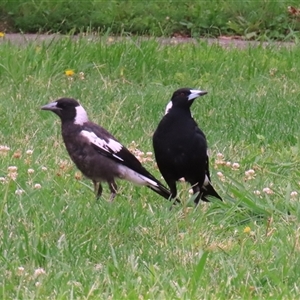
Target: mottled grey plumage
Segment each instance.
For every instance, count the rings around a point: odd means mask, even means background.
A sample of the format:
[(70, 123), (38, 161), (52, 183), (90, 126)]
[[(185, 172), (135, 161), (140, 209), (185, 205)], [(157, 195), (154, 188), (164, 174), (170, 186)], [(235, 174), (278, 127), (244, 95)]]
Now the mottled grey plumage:
[(85, 176), (93, 181), (96, 197), (99, 198), (102, 193), (101, 182), (107, 182), (111, 192), (110, 200), (113, 200), (117, 191), (116, 178), (124, 179), (141, 185), (145, 185), (166, 199), (170, 199), (170, 191), (166, 188), (153, 176), (148, 172), (128, 149), (120, 144), (108, 131), (94, 123), (90, 122), (86, 112), (80, 104), (75, 99), (67, 98), (63, 98), (42, 107), (43, 110), (50, 110), (59, 116), (61, 120), (62, 136), (67, 150), (71, 158), (77, 167)]

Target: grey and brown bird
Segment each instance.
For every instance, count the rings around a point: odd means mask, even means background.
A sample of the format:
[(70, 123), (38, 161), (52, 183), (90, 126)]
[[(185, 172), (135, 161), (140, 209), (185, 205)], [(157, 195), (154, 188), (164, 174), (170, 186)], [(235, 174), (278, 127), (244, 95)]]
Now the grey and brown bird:
[(77, 167), (87, 178), (91, 179), (94, 185), (94, 189), (97, 199), (102, 195), (102, 182), (107, 182), (111, 193), (110, 198), (111, 202), (116, 195), (117, 191), (116, 178), (124, 179), (139, 185), (143, 185), (149, 188), (166, 199), (172, 200), (170, 191), (165, 187), (152, 175), (145, 169), (136, 157), (113, 136), (108, 131), (94, 123), (89, 121), (87, 113), (77, 100), (70, 98), (61, 98), (56, 101), (41, 107), (42, 110), (48, 110), (53, 112), (61, 118), (61, 129), (63, 140), (69, 155)]
[(222, 200), (211, 184), (209, 168), (209, 158), (207, 154), (207, 143), (205, 135), (199, 127), (191, 114), (190, 108), (195, 99), (208, 93), (207, 92), (188, 88), (182, 88), (175, 91), (172, 96), (171, 100), (166, 107), (165, 114), (158, 126), (153, 136), (153, 145), (156, 161), (159, 169), (170, 189), (173, 197), (175, 198), (177, 194), (177, 190), (176, 183), (180, 178), (184, 178), (186, 182), (191, 184), (194, 194), (198, 193), (194, 201), (197, 205), (200, 199), (204, 201), (209, 201), (207, 197), (212, 196)]

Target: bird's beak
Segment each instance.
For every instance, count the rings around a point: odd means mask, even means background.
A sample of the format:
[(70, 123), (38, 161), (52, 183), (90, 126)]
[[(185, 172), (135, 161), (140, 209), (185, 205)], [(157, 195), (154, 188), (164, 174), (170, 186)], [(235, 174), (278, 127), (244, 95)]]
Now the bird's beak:
[(188, 97), (188, 99), (189, 101), (197, 98), (198, 97), (208, 94), (207, 93), (206, 91), (196, 90), (190, 90), (191, 94)]
[(54, 102), (50, 103), (41, 107), (41, 111), (42, 110), (58, 111), (62, 109), (58, 107), (57, 106), (57, 102)]

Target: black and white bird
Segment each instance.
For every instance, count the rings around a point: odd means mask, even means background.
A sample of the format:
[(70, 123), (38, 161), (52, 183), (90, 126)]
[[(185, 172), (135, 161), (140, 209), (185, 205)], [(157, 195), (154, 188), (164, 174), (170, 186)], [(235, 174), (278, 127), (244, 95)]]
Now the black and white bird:
[(98, 199), (102, 193), (102, 182), (107, 182), (111, 191), (110, 200), (112, 201), (116, 195), (117, 187), (115, 180), (118, 178), (127, 180), (139, 185), (145, 185), (160, 195), (167, 199), (172, 200), (170, 191), (165, 187), (143, 167), (137, 158), (125, 147), (114, 138), (108, 131), (94, 123), (90, 122), (86, 112), (76, 99), (66, 98), (61, 98), (56, 101), (41, 107), (42, 110), (50, 110), (60, 117), (61, 123), (62, 136), (67, 150), (71, 158), (77, 167), (85, 176), (93, 181), (95, 194)]
[(173, 198), (177, 195), (176, 181), (182, 178), (191, 184), (194, 194), (198, 193), (194, 201), (197, 206), (200, 199), (204, 201), (209, 201), (206, 196), (213, 196), (221, 200), (223, 199), (216, 192), (211, 184), (209, 169), (209, 159), (207, 153), (207, 143), (205, 135), (199, 128), (197, 124), (191, 115), (190, 108), (196, 98), (208, 93), (204, 91), (185, 88), (181, 88), (174, 92), (171, 100), (166, 107), (165, 114), (158, 126), (153, 136), (153, 145), (156, 161), (159, 169), (165, 180), (170, 188)]

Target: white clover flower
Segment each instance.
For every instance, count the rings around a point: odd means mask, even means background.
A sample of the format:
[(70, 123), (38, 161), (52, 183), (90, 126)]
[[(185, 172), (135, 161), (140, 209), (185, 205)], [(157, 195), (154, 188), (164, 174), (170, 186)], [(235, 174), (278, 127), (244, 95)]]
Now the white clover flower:
[(229, 161), (227, 161), (226, 164), (227, 167), (231, 167), (231, 162)]
[(79, 72), (79, 77), (82, 81), (83, 80), (85, 79), (85, 75), (84, 72)]
[(18, 267), (17, 270), (17, 275), (19, 275), (19, 276), (23, 275), (25, 270), (24, 267), (20, 266), (22, 267)]
[(28, 171), (28, 174), (33, 174), (35, 172), (34, 169), (30, 169), (32, 168), (28, 169), (27, 173)]
[(18, 173), (16, 172), (12, 172), (8, 174), (7, 177), (13, 180), (14, 181), (15, 181), (18, 175)]
[(37, 277), (41, 275), (45, 275), (46, 273), (44, 269), (42, 268), (37, 268), (34, 272), (34, 276)]
[(43, 166), (40, 168), (44, 171), (47, 171), (47, 167)]
[(0, 183), (6, 183), (6, 178), (4, 177), (0, 177)]
[(256, 195), (260, 195), (262, 193), (258, 190), (254, 190), (253, 194), (254, 193)]
[(145, 158), (145, 161), (151, 162), (155, 161), (149, 156)]
[(255, 171), (252, 169), (245, 171), (245, 175), (247, 180), (253, 179), (255, 176)]
[(225, 163), (224, 159), (224, 155), (221, 153), (217, 153), (217, 159), (215, 160), (215, 164), (218, 165), (224, 165)]
[(95, 265), (95, 270), (102, 270), (103, 269), (103, 265), (100, 263)]
[(35, 284), (36, 288), (37, 287), (41, 286), (41, 283), (37, 281)]
[(224, 159), (224, 155), (221, 153), (217, 153), (217, 155), (216, 155), (218, 159), (222, 159), (223, 160)]
[(0, 145), (0, 154), (6, 154), (10, 149), (8, 146), (4, 145)]
[(17, 172), (18, 168), (15, 166), (9, 166), (7, 170), (9, 171), (7, 172), (14, 173), (12, 172)]
[(236, 163), (236, 162), (232, 164), (232, 169), (234, 170), (238, 170), (240, 167), (239, 163)]
[(193, 189), (189, 189), (189, 194), (193, 194)]
[(269, 195), (270, 195), (274, 193), (273, 190), (272, 190), (268, 187), (267, 187), (263, 189), (263, 192)]
[(26, 154), (30, 156), (31, 155), (33, 154), (33, 150), (30, 149), (26, 151)]
[(296, 198), (298, 194), (296, 191), (292, 191), (290, 194), (291, 198)]
[(24, 192), (25, 191), (21, 189), (17, 189), (15, 192), (16, 195), (22, 195)]
[(252, 169), (250, 169), (244, 173), (246, 174), (244, 175), (249, 176), (253, 176), (255, 173), (256, 172)]
[(221, 172), (217, 172), (217, 175), (222, 182), (226, 181), (225, 180), (225, 177), (223, 173)]
[(34, 189), (40, 189), (41, 188), (41, 184), (37, 183), (34, 185)]

